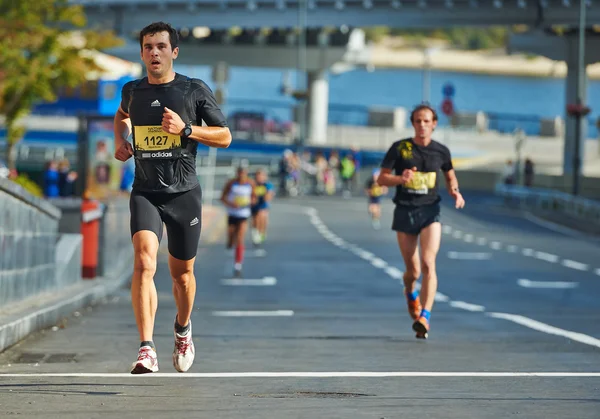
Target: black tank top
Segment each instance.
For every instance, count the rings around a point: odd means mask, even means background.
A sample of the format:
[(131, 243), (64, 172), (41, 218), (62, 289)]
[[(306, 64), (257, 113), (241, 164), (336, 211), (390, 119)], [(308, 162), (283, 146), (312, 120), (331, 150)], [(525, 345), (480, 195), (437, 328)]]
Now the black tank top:
[(199, 184), (196, 172), (196, 158), (198, 142), (181, 136), (166, 133), (161, 129), (163, 115), (166, 107), (178, 114), (184, 122), (202, 126), (202, 119), (209, 126), (227, 126), (226, 120), (218, 106), (211, 90), (203, 81), (176, 74), (173, 81), (163, 84), (149, 84), (147, 78), (130, 82), (123, 86), (121, 108), (130, 115), (133, 132), (133, 143), (135, 163), (135, 175), (133, 190), (145, 192), (178, 193), (193, 189)]

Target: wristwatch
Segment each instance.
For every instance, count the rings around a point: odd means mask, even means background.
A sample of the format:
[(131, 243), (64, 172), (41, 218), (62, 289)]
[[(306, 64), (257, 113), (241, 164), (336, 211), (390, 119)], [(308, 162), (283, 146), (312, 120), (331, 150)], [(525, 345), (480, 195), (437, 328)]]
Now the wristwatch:
[(190, 123), (186, 123), (183, 130), (182, 131), (182, 136), (187, 137), (189, 137), (192, 133), (192, 127)]

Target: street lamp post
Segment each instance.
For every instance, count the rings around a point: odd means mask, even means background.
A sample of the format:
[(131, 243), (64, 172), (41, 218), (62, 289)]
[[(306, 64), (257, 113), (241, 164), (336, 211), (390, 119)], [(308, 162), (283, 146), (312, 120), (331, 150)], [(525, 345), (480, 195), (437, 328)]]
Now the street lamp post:
[(585, 94), (586, 65), (585, 64), (585, 41), (586, 19), (586, 6), (587, 0), (580, 0), (579, 17), (578, 57), (578, 63), (577, 67), (578, 80), (575, 112), (572, 113), (575, 118), (575, 143), (573, 167), (573, 187), (572, 191), (573, 195), (578, 195), (580, 187), (581, 157), (581, 125), (582, 117), (586, 115), (589, 111), (585, 107), (583, 101)]

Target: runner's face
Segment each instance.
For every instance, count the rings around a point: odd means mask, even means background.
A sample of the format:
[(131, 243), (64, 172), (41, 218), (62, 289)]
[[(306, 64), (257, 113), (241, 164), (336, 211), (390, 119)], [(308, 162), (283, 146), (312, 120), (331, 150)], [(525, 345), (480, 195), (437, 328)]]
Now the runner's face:
[(266, 174), (263, 172), (257, 172), (256, 175), (256, 181), (260, 183), (264, 183), (266, 180)]
[(166, 31), (153, 34), (144, 35), (141, 57), (146, 67), (149, 74), (156, 78), (162, 77), (168, 74), (172, 69), (173, 61), (178, 55), (179, 48), (172, 50), (171, 47), (169, 33)]
[(430, 138), (438, 122), (433, 120), (433, 112), (428, 109), (423, 109), (418, 111), (414, 115), (412, 124), (415, 130), (416, 136), (420, 138)]

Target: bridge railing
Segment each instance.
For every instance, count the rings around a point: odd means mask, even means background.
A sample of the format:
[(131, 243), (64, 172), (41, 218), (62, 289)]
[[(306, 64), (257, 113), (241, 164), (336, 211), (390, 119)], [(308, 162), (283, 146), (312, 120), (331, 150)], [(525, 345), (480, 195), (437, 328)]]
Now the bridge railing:
[(561, 215), (564, 215), (598, 225), (600, 225), (600, 201), (590, 199), (551, 189), (536, 188), (514, 185), (497, 184), (495, 190), (497, 195), (504, 197), (505, 204), (539, 212), (548, 212)]
[(35, 294), (54, 289), (59, 286), (62, 278), (57, 275), (57, 262), (55, 258), (57, 243), (59, 239), (58, 230), (58, 224), (61, 214), (59, 210), (43, 200), (29, 194), (18, 185), (5, 179), (0, 179), (0, 307), (4, 307), (8, 303), (18, 301)]

